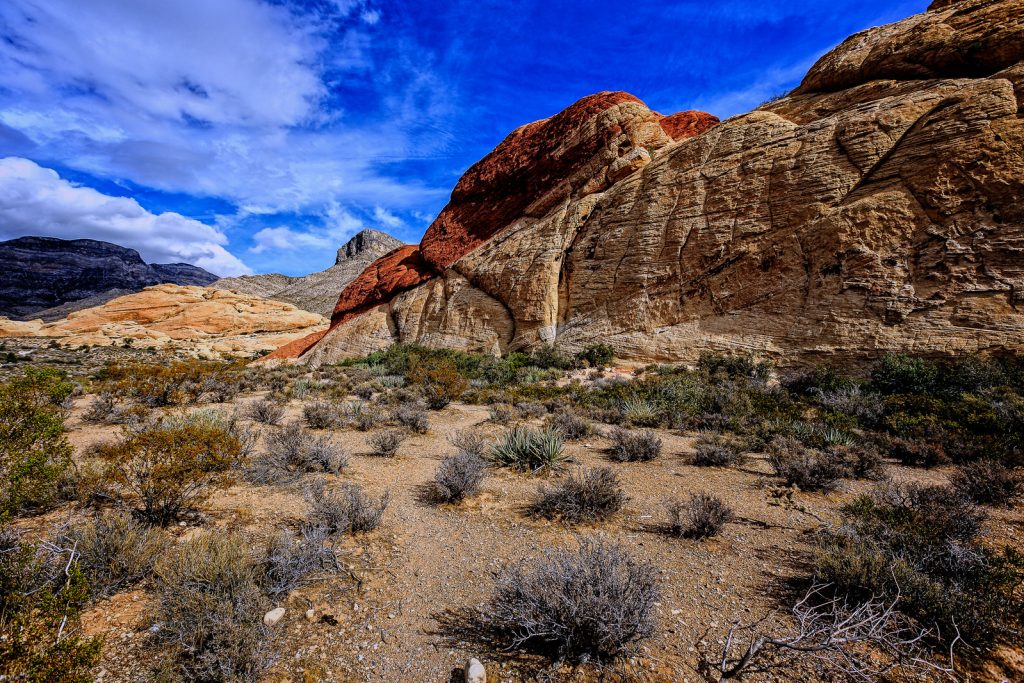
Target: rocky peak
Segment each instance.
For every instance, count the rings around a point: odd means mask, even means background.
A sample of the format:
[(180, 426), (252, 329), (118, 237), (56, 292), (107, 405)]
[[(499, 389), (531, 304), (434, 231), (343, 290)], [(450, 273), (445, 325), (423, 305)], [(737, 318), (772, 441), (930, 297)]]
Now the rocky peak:
[(403, 245), (403, 243), (391, 236), (383, 232), (371, 229), (364, 229), (347, 241), (337, 252), (336, 265), (359, 258), (369, 257), (373, 259), (378, 258)]
[(165, 283), (205, 286), (217, 279), (215, 275), (190, 264), (146, 264), (137, 251), (111, 243), (89, 239), (64, 240), (56, 238), (27, 236), (0, 243), (0, 260), (5, 266), (0, 272), (0, 315), (22, 317), (80, 300), (89, 299), (108, 292), (138, 291), (147, 286)]

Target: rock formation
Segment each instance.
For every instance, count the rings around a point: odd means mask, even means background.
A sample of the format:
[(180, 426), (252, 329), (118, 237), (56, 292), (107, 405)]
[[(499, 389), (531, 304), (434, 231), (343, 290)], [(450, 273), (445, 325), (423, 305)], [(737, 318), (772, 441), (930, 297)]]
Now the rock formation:
[(22, 322), (0, 318), (0, 337), (53, 337), (64, 347), (101, 346), (129, 344), (142, 348), (146, 347), (179, 349), (196, 354), (231, 354), (249, 356), (256, 352), (271, 350), (298, 338), (326, 329), (327, 321), (323, 316), (299, 310), (292, 305), (212, 288), (165, 284), (149, 287), (142, 291), (115, 298), (99, 306), (71, 313), (66, 319), (46, 324), (39, 320)]
[(692, 111), (663, 118), (626, 93), (605, 93), (585, 98), (552, 118), (521, 127), (464, 175), (418, 247), (405, 247), (379, 259), (341, 292), (329, 331), (285, 346), (272, 356), (316, 363), (359, 354), (399, 341), (498, 353), (550, 340), (572, 350), (597, 340), (612, 344), (620, 357), (641, 360), (690, 361), (703, 350), (750, 351), (790, 358), (865, 357), (896, 349), (929, 354), (1024, 347), (1024, 0), (939, 1), (921, 15), (854, 35), (818, 61), (794, 93), (716, 126), (714, 117)]
[(342, 290), (366, 268), (376, 260), (402, 245), (400, 241), (380, 231), (367, 229), (359, 232), (337, 251), (335, 265), (323, 271), (300, 277), (270, 274), (224, 278), (210, 285), (216, 288), (232, 290), (244, 294), (291, 303), (301, 309), (330, 317), (338, 298), (338, 292)]
[(87, 239), (69, 240), (40, 237), (22, 237), (0, 243), (0, 262), (5, 266), (0, 272), (0, 315), (12, 317), (38, 317), (48, 320), (59, 319), (75, 308), (74, 303), (88, 299), (87, 306), (100, 304), (122, 294), (137, 291), (154, 284), (206, 285), (217, 279), (215, 275), (190, 264), (146, 264), (137, 251), (106, 242)]

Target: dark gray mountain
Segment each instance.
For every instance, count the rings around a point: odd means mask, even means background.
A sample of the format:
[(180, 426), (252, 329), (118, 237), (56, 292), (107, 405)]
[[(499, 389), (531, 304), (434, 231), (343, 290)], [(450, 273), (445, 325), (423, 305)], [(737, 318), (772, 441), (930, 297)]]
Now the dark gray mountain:
[(188, 264), (146, 264), (137, 251), (106, 242), (87, 239), (68, 240), (44, 237), (22, 237), (0, 243), (0, 316), (29, 319), (36, 313), (54, 308), (66, 313), (78, 309), (73, 303), (84, 300), (93, 301), (143, 289), (147, 286), (164, 283), (206, 286), (219, 278), (205, 270)]

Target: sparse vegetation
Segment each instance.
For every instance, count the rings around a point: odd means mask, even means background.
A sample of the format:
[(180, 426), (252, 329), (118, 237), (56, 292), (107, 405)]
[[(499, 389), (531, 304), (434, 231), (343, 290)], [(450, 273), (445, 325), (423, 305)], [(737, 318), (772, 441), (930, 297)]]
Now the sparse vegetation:
[(418, 434), (425, 434), (429, 431), (430, 425), (429, 417), (424, 407), (416, 403), (404, 403), (394, 410), (394, 419), (399, 424)]
[(792, 437), (775, 437), (770, 446), (769, 463), (778, 475), (787, 485), (794, 486), (807, 491), (826, 491), (835, 489), (842, 478), (849, 475), (849, 471), (843, 462), (833, 456), (815, 449), (809, 449)]
[(402, 430), (396, 429), (389, 429), (374, 433), (369, 439), (369, 443), (373, 454), (380, 457), (390, 458), (395, 457), (400, 446), (407, 436), (407, 433)]
[(897, 600), (896, 607), (929, 632), (932, 643), (946, 651), (962, 638), (963, 644), (975, 652), (984, 652), (1020, 628), (1024, 605), (1019, 590), (1024, 572), (1024, 558), (1011, 547), (996, 551), (979, 540), (984, 516), (971, 502), (949, 487), (888, 484), (865, 496), (861, 496), (843, 508), (844, 526), (821, 537), (816, 563), (816, 577), (855, 602), (872, 599)]
[(390, 495), (386, 491), (376, 502), (357, 484), (346, 482), (336, 487), (328, 488), (323, 482), (317, 481), (306, 489), (306, 499), (310, 507), (310, 520), (313, 525), (322, 527), (332, 534), (337, 533), (355, 534), (371, 531), (378, 526), (390, 501)]
[(156, 562), (166, 549), (167, 541), (163, 532), (140, 522), (122, 511), (111, 511), (99, 514), (87, 524), (70, 528), (61, 538), (61, 546), (75, 547), (79, 555), (78, 563), (88, 581), (89, 588), (92, 594), (98, 596), (110, 595), (147, 577), (151, 572)]
[(534, 472), (557, 470), (561, 468), (564, 462), (562, 435), (550, 428), (535, 428), (519, 425), (506, 431), (491, 448), (490, 458), (497, 465), (519, 470)]
[(615, 473), (608, 467), (589, 469), (583, 469), (569, 475), (552, 487), (541, 486), (529, 510), (532, 515), (553, 519), (558, 519), (568, 524), (606, 520), (620, 510), (626, 501), (626, 496)]
[(119, 488), (122, 495), (145, 519), (154, 524), (165, 525), (176, 519), (180, 513), (202, 502), (212, 489), (229, 483), (231, 472), (240, 461), (243, 445), (239, 438), (223, 425), (203, 415), (194, 415), (178, 420), (168, 420), (139, 432), (126, 432), (119, 442), (99, 447), (98, 454), (106, 464), (108, 476)]
[(326, 544), (328, 533), (324, 527), (306, 526), (302, 531), (300, 539), (288, 529), (282, 529), (268, 540), (261, 555), (262, 573), (262, 584), (265, 591), (271, 597), (281, 596), (324, 575), (335, 573), (341, 568), (337, 556)]
[(577, 661), (608, 661), (628, 654), (655, 631), (655, 605), (660, 595), (655, 571), (651, 565), (634, 559), (621, 547), (604, 541), (583, 539), (577, 549), (550, 548), (534, 563), (519, 563), (507, 568), (499, 578), (495, 593), (481, 617), (498, 642), (509, 649), (525, 649)]
[(160, 626), (156, 636), (176, 653), (175, 673), (187, 680), (218, 681), (257, 680), (274, 661), (272, 634), (262, 623), (262, 617), (270, 604), (260, 587), (259, 568), (242, 537), (218, 533), (208, 533), (182, 543), (176, 551), (161, 558), (155, 569), (157, 612)]
[(341, 446), (333, 443), (328, 435), (311, 433), (298, 421), (288, 422), (282, 429), (270, 432), (266, 439), (265, 451), (251, 459), (245, 471), (246, 477), (254, 483), (261, 484), (282, 483), (290, 481), (305, 473), (322, 472), (336, 474), (348, 466), (349, 456), (346, 450)]
[(719, 535), (726, 524), (734, 518), (733, 510), (719, 498), (710, 494), (702, 493), (691, 496), (686, 502), (675, 500), (669, 501), (666, 505), (669, 517), (668, 530), (671, 535), (683, 538), (704, 539)]
[(324, 400), (316, 400), (306, 403), (303, 407), (303, 416), (308, 426), (313, 429), (329, 429), (336, 428), (342, 422), (342, 412), (336, 403)]
[(0, 524), (13, 515), (28, 512), (40, 512), (52, 506), (58, 498), (58, 484), (71, 465), (71, 447), (64, 436), (65, 402), (72, 393), (73, 388), (63, 375), (53, 370), (27, 368), (21, 376), (0, 385)]
[(477, 453), (463, 450), (455, 455), (447, 457), (442, 461), (435, 474), (433, 482), (434, 494), (439, 501), (451, 503), (458, 502), (476, 494), (485, 475), (487, 464)]
[(27, 542), (9, 528), (0, 528), (0, 675), (4, 680), (55, 683), (88, 683), (93, 680), (91, 670), (98, 660), (102, 645), (100, 639), (83, 637), (79, 628), (79, 615), (89, 594), (89, 589), (73, 548), (47, 547)]
[(610, 453), (612, 458), (621, 462), (646, 461), (653, 460), (660, 456), (662, 447), (662, 440), (653, 431), (633, 431), (617, 427), (610, 434), (612, 444)]
[(453, 433), (448, 438), (449, 443), (461, 453), (472, 455), (483, 458), (487, 452), (487, 441), (484, 435), (480, 431), (473, 429), (467, 429)]
[(259, 423), (271, 426), (279, 425), (284, 415), (285, 410), (281, 402), (269, 395), (259, 400), (250, 403), (247, 412), (249, 418)]
[(695, 466), (710, 467), (725, 467), (742, 465), (745, 461), (744, 444), (740, 441), (717, 434), (705, 433), (700, 436), (695, 445), (695, 451), (691, 461)]
[(981, 460), (959, 466), (950, 478), (953, 488), (964, 497), (979, 505), (998, 507), (1011, 507), (1024, 489), (1024, 478), (1019, 471), (1012, 470), (1001, 463), (993, 460)]
[(569, 441), (581, 439), (594, 434), (595, 430), (589, 420), (571, 411), (561, 411), (551, 416), (549, 420), (549, 426), (560, 433), (564, 439)]

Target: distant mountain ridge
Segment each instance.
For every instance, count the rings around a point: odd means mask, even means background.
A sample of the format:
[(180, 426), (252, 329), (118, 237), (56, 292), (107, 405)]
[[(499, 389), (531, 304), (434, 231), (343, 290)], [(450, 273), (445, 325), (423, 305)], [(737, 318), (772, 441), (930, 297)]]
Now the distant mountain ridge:
[(164, 264), (147, 264), (135, 250), (107, 242), (89, 239), (64, 240), (58, 238), (27, 236), (0, 242), (0, 262), (5, 266), (0, 272), (0, 316), (25, 319), (35, 317), (51, 320), (57, 319), (78, 308), (74, 302), (88, 301), (88, 306), (94, 306), (128, 292), (139, 291), (148, 286), (167, 283), (189, 286), (205, 286), (217, 280), (217, 276), (199, 267), (184, 263)]
[(403, 246), (403, 243), (387, 234), (376, 230), (366, 229), (356, 234), (337, 251), (335, 266), (299, 278), (275, 273), (224, 278), (216, 281), (211, 286), (215, 288), (230, 290), (246, 295), (272, 299), (292, 304), (301, 309), (329, 317), (337, 301), (339, 291), (355, 278), (368, 266), (379, 258)]

